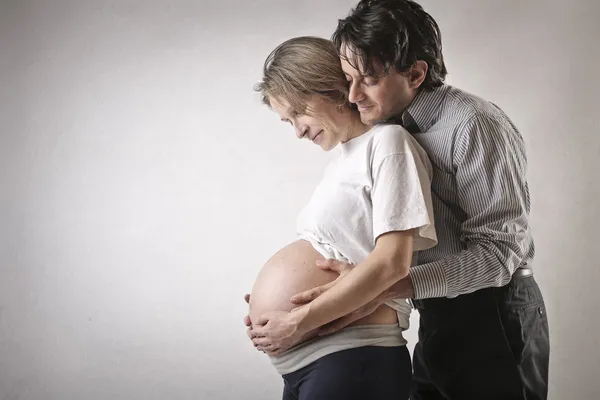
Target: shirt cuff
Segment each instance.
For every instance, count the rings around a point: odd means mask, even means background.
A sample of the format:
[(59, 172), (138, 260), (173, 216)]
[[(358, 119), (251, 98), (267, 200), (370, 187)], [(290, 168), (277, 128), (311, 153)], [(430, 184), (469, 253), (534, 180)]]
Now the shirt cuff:
[(448, 285), (443, 262), (442, 260), (412, 267), (409, 272), (414, 290), (414, 299), (424, 299), (431, 298), (446, 297), (448, 293)]

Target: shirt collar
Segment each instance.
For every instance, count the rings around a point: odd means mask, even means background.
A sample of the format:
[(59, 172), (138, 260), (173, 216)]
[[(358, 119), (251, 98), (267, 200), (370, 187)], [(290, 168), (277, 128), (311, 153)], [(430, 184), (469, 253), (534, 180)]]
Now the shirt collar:
[(432, 90), (420, 90), (411, 103), (401, 116), (401, 121), (403, 126), (412, 133), (417, 133), (412, 131), (424, 132), (428, 131), (437, 121), (437, 117), (439, 113), (440, 106), (445, 97), (449, 87), (445, 84)]

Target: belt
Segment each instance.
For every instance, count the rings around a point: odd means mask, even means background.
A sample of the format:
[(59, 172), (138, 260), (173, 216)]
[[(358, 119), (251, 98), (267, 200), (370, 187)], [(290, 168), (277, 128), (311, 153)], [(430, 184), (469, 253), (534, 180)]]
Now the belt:
[[(433, 299), (424, 299), (420, 300), (412, 299), (408, 299), (409, 302), (413, 309), (424, 309), (426, 303), (431, 302), (437, 303), (442, 302), (449, 299), (443, 298), (437, 298)], [(526, 267), (522, 267), (515, 270), (512, 276), (512, 279), (519, 279), (528, 277), (533, 276), (533, 269)]]

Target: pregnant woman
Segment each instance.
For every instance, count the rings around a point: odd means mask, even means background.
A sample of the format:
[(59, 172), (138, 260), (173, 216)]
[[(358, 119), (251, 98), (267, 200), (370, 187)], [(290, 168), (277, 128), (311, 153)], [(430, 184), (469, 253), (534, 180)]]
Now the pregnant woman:
[[(433, 222), (430, 187), (432, 169), (425, 152), (401, 126), (388, 124), (368, 126), (361, 122), (360, 115), (348, 102), (348, 84), (334, 45), (330, 40), (312, 37), (299, 37), (284, 42), (271, 53), (265, 63), (263, 80), (257, 87), (265, 103), (277, 113), (282, 120), (293, 127), (298, 138), (308, 139), (326, 151), (336, 149), (338, 155), (328, 166), (321, 181), (297, 219), (298, 239), (278, 252), (262, 267), (250, 295), (249, 323), (255, 344), (269, 355), (273, 364), (284, 380), (283, 400), (390, 399), (408, 399), (411, 376), (411, 362), (402, 333), (407, 328), (410, 309), (405, 299), (389, 301), (375, 309), (371, 314), (330, 335), (318, 336), (320, 327), (351, 312), (380, 295), (382, 284), (390, 286), (407, 275), (414, 251), (430, 248), (437, 243)], [(278, 313), (305, 320), (303, 327), (290, 334), (299, 335), (298, 344), (288, 349), (277, 348), (262, 342), (261, 329)], [(362, 281), (370, 284), (356, 287), (355, 297), (341, 304), (319, 302), (325, 295), (295, 310), (290, 297), (312, 288), (341, 279), (326, 295), (335, 296), (335, 291), (353, 283), (351, 275), (364, 274)], [(317, 262), (335, 258), (357, 266), (344, 276), (317, 266)], [(366, 85), (375, 84), (364, 79)]]

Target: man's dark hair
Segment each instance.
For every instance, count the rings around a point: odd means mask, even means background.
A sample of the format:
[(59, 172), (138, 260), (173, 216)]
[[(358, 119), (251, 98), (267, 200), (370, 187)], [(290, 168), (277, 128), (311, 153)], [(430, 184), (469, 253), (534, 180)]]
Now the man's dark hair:
[[(399, 73), (407, 72), (419, 59), (428, 63), (428, 71), (421, 87), (428, 90), (441, 86), (447, 73), (443, 58), (441, 36), (440, 30), (436, 22), (418, 3), (408, 0), (361, 0), (345, 19), (339, 20), (337, 29), (332, 36), (332, 40), (339, 52), (344, 45), (353, 55), (347, 60), (352, 66), (367, 75), (376, 75), (372, 62), (376, 59), (383, 64), (386, 73), (394, 66)], [(361, 65), (357, 62), (360, 57)]]

